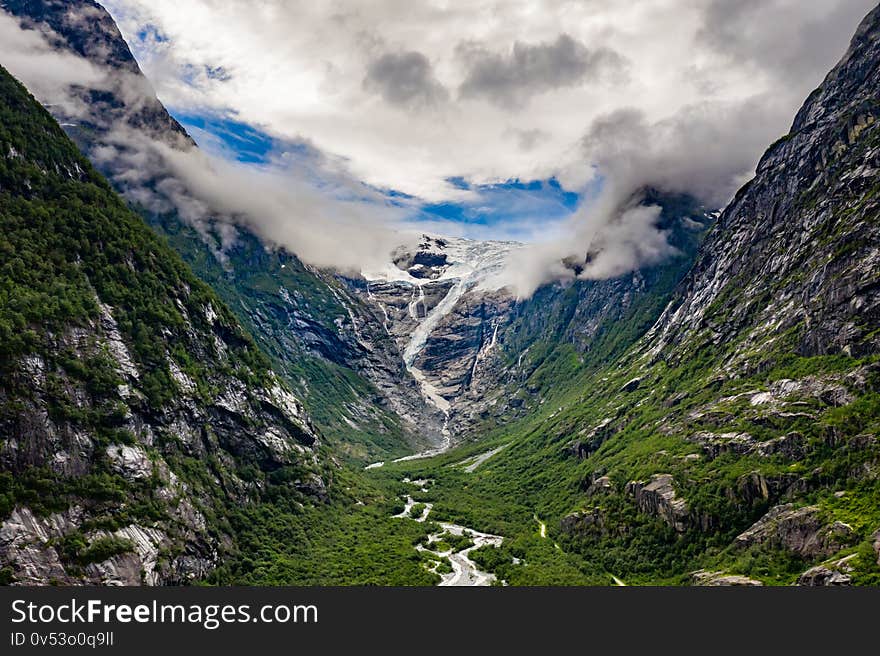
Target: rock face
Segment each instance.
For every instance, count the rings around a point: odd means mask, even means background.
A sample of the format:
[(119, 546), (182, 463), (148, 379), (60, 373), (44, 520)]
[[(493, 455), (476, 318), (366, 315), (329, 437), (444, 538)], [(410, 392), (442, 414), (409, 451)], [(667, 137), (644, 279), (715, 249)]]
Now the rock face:
[(679, 532), (684, 532), (689, 528), (690, 512), (686, 501), (677, 497), (675, 489), (673, 476), (669, 474), (655, 474), (647, 484), (641, 481), (633, 481), (627, 484), (626, 491), (634, 496), (637, 506), (641, 512), (662, 518), (667, 524)]
[(800, 326), (790, 347), (803, 356), (842, 353), (855, 356), (878, 352), (880, 337), (874, 328), (880, 321), (880, 294), (874, 278), (880, 262), (880, 226), (876, 219), (880, 206), (880, 196), (876, 192), (880, 170), (880, 137), (878, 101), (880, 94), (880, 19), (880, 7), (865, 18), (845, 56), (798, 112), (789, 134), (769, 148), (759, 164), (755, 178), (741, 190), (724, 211), (677, 294), (653, 330), (652, 353), (675, 362), (697, 349), (696, 337), (713, 346), (736, 340), (739, 354), (725, 367), (745, 371), (756, 365), (751, 359), (777, 341), (786, 330)]
[(611, 527), (605, 514), (600, 508), (592, 508), (594, 509), (572, 513), (564, 517), (560, 526), (561, 531), (569, 535), (577, 536), (582, 538), (586, 537), (605, 536), (612, 532), (619, 532), (622, 527)]
[(808, 559), (830, 556), (849, 544), (854, 538), (853, 529), (847, 524), (837, 521), (830, 523), (823, 522), (820, 509), (814, 506), (795, 508), (791, 503), (774, 507), (763, 517), (736, 538), (736, 544), (742, 547), (748, 547), (754, 545), (766, 545), (787, 550), (803, 558)]
[(842, 586), (846, 586), (851, 585), (852, 577), (839, 571), (830, 569), (823, 566), (816, 566), (806, 571), (798, 578), (797, 585), (809, 587)]
[[(0, 474), (8, 488), (0, 518), (0, 569), (13, 583), (52, 583), (164, 584), (202, 576), (217, 564), (229, 542), (217, 525), (208, 527), (205, 514), (248, 501), (265, 483), (269, 472), (288, 469), (310, 483), (294, 495), (311, 504), (325, 496), (316, 451), (319, 435), (302, 404), (276, 375), (231, 313), (119, 199), (52, 119), (4, 70), (0, 69), (0, 144), (3, 196), (0, 200), (0, 232), (19, 263), (3, 279), (11, 298), (30, 298), (26, 304), (3, 304), (0, 314), (3, 341), (0, 374)], [(25, 338), (16, 338), (9, 328), (18, 323)]]
[(514, 300), (509, 293), (486, 286), (520, 244), (504, 242), (480, 242), (462, 239), (423, 235), (415, 248), (398, 250), (393, 261), (383, 271), (363, 272), (364, 280), (348, 280), (350, 288), (382, 318), (384, 330), (396, 343), (405, 365), (421, 383), (425, 398), (448, 414), (454, 433), (459, 433), (469, 424), (477, 406), (482, 408), (487, 394), (486, 381), (493, 380), (499, 366), (498, 356), (501, 346), (499, 334), (508, 320)]
[(693, 573), (694, 585), (701, 586), (717, 587), (724, 586), (735, 586), (758, 587), (763, 586), (763, 582), (740, 575), (731, 575), (724, 572), (707, 572), (703, 570)]

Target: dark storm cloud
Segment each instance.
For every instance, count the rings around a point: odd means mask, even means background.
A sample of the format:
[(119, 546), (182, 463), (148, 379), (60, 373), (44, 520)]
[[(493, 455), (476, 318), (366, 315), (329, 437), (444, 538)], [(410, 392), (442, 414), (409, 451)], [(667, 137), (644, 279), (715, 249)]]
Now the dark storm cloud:
[(365, 89), (380, 94), (389, 104), (406, 107), (424, 107), (438, 104), (448, 99), (448, 92), (435, 78), (430, 61), (421, 53), (413, 51), (398, 53), (385, 53), (370, 63), (364, 83)]
[(458, 48), (459, 55), (467, 67), (466, 77), (459, 90), (462, 98), (485, 98), (497, 105), (508, 107), (520, 107), (531, 97), (550, 90), (576, 85), (587, 79), (593, 80), (607, 76), (621, 76), (625, 73), (626, 61), (623, 56), (608, 48), (588, 49), (585, 45), (566, 34), (562, 34), (553, 42), (546, 42), (533, 45), (517, 41), (509, 54), (498, 54), (479, 44), (463, 43)]

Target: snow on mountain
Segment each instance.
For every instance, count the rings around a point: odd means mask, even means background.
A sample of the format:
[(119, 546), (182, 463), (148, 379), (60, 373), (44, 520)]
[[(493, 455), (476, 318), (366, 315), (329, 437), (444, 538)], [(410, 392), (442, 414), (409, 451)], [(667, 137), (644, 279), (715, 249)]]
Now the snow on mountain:
[(386, 330), (393, 330), (402, 337), (401, 348), (405, 365), (421, 386), (424, 398), (448, 415), (451, 405), (433, 381), (429, 372), (421, 371), (416, 362), (435, 330), (453, 312), (464, 295), (472, 292), (493, 291), (501, 287), (497, 282), (511, 255), (524, 246), (519, 242), (480, 241), (426, 234), (421, 237), (416, 250), (402, 247), (393, 253), (392, 260), (382, 270), (361, 272), (367, 282), (366, 297), (379, 308), (385, 318)]

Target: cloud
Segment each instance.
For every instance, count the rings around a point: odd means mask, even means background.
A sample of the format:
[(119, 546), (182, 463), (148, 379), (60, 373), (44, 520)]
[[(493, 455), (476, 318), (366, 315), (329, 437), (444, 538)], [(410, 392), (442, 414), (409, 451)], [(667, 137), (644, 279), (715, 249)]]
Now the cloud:
[[(520, 294), (560, 277), (615, 275), (671, 255), (653, 213), (633, 204), (645, 186), (695, 195), (709, 206), (721, 206), (750, 174), (766, 146), (787, 131), (798, 106), (842, 54), (858, 22), (875, 3), (864, 0), (829, 0), (820, 3), (795, 0), (652, 0), (635, 4), (604, 0), (483, 0), (478, 3), (438, 3), (431, 0), (376, 0), (369, 4), (266, 0), (254, 4), (225, 0), (105, 0), (163, 102), (184, 114), (210, 114), (243, 120), (278, 143), (308, 142), (316, 158), (278, 156), (258, 170), (203, 162), (175, 163), (175, 176), (201, 192), (189, 202), (177, 198), (192, 216), (206, 215), (208, 223), (243, 221), (307, 259), (310, 247), (324, 263), (325, 245), (302, 230), (338, 230), (340, 241), (361, 241), (371, 248), (347, 244), (339, 259), (350, 265), (383, 249), (385, 236), (406, 228), (422, 206), (456, 202), (485, 208), (487, 217), (505, 207), (504, 194), (484, 191), (507, 181), (555, 180), (588, 198), (572, 217), (555, 216), (548, 232), (544, 206), (521, 203), (531, 215), (515, 213), (515, 231), (542, 241), (519, 255), (509, 277)], [(240, 205), (253, 196), (228, 178), (251, 171), (263, 176), (249, 217)], [(475, 224), (481, 236), (510, 233), (498, 222)], [(126, 172), (134, 191), (145, 167), (133, 161)], [(378, 243), (355, 228), (361, 222), (383, 234)], [(224, 186), (240, 190), (241, 202), (225, 193)], [(16, 54), (4, 38), (4, 60)], [(235, 232), (223, 229), (227, 243)]]
[(104, 145), (93, 151), (92, 158), (112, 174), (114, 181), (129, 199), (156, 213), (177, 212), (181, 218), (199, 231), (222, 262), (236, 241), (237, 227), (249, 228), (271, 248), (282, 247), (314, 266), (356, 275), (363, 268), (379, 268), (387, 262), (392, 249), (416, 238), (406, 220), (412, 213), (411, 208), (391, 204), (385, 197), (332, 169), (332, 162), (318, 160), (304, 161), (298, 154), (276, 153), (271, 161), (258, 165), (241, 163), (213, 156), (197, 148), (179, 148), (127, 126), (119, 125), (106, 136)]
[(652, 123), (638, 108), (624, 108), (596, 118), (581, 141), (584, 160), (592, 163), (600, 190), (596, 198), (582, 207), (569, 220), (561, 238), (529, 249), (507, 268), (510, 284), (518, 296), (527, 297), (543, 284), (564, 278), (599, 279), (615, 277), (641, 267), (655, 264), (676, 252), (667, 242), (667, 234), (656, 225), (660, 208), (639, 205), (646, 188), (668, 193), (691, 195), (712, 209), (723, 207), (734, 193), (753, 174), (756, 158), (778, 135), (776, 127), (791, 119), (788, 105), (769, 94), (734, 103), (710, 101), (684, 107), (671, 116)]
[(458, 45), (458, 54), (467, 66), (467, 75), (458, 90), (462, 98), (484, 98), (504, 108), (518, 108), (525, 104), (532, 96), (552, 90), (576, 85), (586, 80), (595, 81), (601, 78), (618, 79), (625, 75), (626, 59), (614, 50), (605, 47), (591, 50), (565, 33), (554, 41), (533, 45), (517, 41), (509, 54), (498, 54), (479, 44), (466, 42)]
[(855, 29), (856, 21), (877, 5), (873, 0), (838, 0), (834, 2), (804, 2), (800, 0), (710, 0), (706, 5), (704, 23), (697, 35), (697, 42), (722, 54), (731, 62), (756, 68), (781, 80), (786, 88), (825, 74), (830, 63), (840, 58)]
[(637, 108), (625, 108), (596, 118), (581, 143), (586, 161), (590, 161), (615, 186), (631, 193), (646, 185), (666, 192), (691, 194), (710, 207), (721, 207), (752, 174), (758, 157), (780, 134), (779, 126), (791, 121), (792, 115), (788, 105), (780, 102), (770, 93), (736, 102), (708, 101), (683, 107), (671, 116), (652, 122)]
[(524, 130), (510, 129), (509, 133), (514, 136), (520, 150), (528, 152), (534, 149), (543, 139), (547, 138), (547, 134), (543, 131), (538, 129), (528, 129)]
[(65, 115), (72, 117), (83, 116), (89, 109), (74, 87), (102, 88), (106, 83), (105, 75), (89, 62), (73, 54), (60, 51), (51, 45), (42, 32), (23, 28), (19, 20), (0, 10), (0, 63), (44, 103), (57, 106)]
[(448, 99), (448, 91), (435, 79), (430, 61), (421, 53), (414, 51), (399, 53), (385, 53), (370, 63), (364, 82), (364, 87), (368, 90), (380, 94), (385, 101), (393, 105), (416, 108), (433, 106)]
[(271, 246), (282, 246), (300, 255), (307, 263), (348, 273), (359, 273), (362, 268), (380, 267), (387, 262), (391, 251), (406, 239), (399, 224), (406, 214), (375, 197), (352, 196), (352, 189), (346, 186), (318, 189), (302, 178), (297, 170), (288, 168), (281, 163), (257, 168), (211, 158), (199, 150), (181, 151), (158, 145), (159, 150), (169, 167), (173, 180), (183, 184), (180, 191), (168, 187), (164, 189), (179, 205), (180, 199), (195, 198), (205, 205), (190, 212), (189, 219), (195, 222), (218, 218), (214, 211), (229, 217), (225, 223), (243, 225), (252, 229)]

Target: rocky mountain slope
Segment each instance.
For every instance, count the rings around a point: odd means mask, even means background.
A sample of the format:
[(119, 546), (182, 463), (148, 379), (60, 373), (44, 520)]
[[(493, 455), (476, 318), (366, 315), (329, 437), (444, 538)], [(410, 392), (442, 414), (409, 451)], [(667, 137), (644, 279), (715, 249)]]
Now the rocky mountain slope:
[(71, 136), (92, 161), (170, 243), (201, 278), (208, 281), (271, 358), (275, 367), (302, 399), (326, 437), (341, 456), (366, 461), (388, 454), (401, 455), (439, 440), (442, 415), (422, 397), (417, 382), (409, 375), (394, 341), (388, 338), (374, 309), (363, 302), (331, 273), (314, 270), (283, 249), (268, 248), (253, 232), (217, 212), (196, 224), (183, 218), (180, 207), (195, 200), (150, 147), (151, 140), (183, 151), (197, 146), (159, 102), (109, 14), (93, 0), (35, 2), (31, 0), (4, 0), (0, 6), (30, 27), (45, 33), (57, 48), (83, 56), (106, 75), (102, 88), (78, 91), (88, 111), (86, 116), (66, 117), (58, 105), (50, 108)]
[[(534, 580), (524, 566), (559, 560), (531, 539), (535, 515), (547, 518), (548, 532), (580, 573), (645, 583), (842, 585), (880, 583), (880, 367), (878, 360), (880, 224), (880, 74), (880, 7), (865, 17), (847, 53), (798, 113), (790, 133), (769, 148), (752, 179), (723, 212), (656, 325), (638, 343), (608, 365), (587, 373), (524, 421), (500, 427), (479, 447), (493, 456), (474, 473), (446, 474), (443, 468), (477, 452), (474, 447), (409, 476), (446, 478), (426, 500), (454, 520), (464, 516), (484, 530), (521, 536), (520, 546), (485, 557), (506, 580)], [(466, 494), (452, 492), (466, 484)]]
[[(0, 381), (0, 489), (2, 577), (21, 581), (176, 582), (214, 570), (217, 582), (432, 582), (436, 573), (411, 546), (424, 538), (417, 522), (399, 522), (399, 498), (430, 505), (431, 518), (502, 536), (499, 545), (469, 552), (480, 569), (512, 584), (625, 582), (712, 585), (880, 585), (880, 309), (880, 109), (880, 7), (866, 17), (846, 55), (800, 110), (789, 133), (768, 149), (752, 179), (720, 215), (662, 189), (644, 189), (640, 202), (662, 206), (659, 222), (681, 255), (617, 279), (548, 285), (523, 302), (483, 283), (518, 246), (426, 236), (415, 251), (399, 250), (384, 269), (353, 280), (313, 269), (237, 226), (235, 244), (220, 249), (228, 222), (192, 226), (172, 207), (139, 209), (220, 298), (196, 281), (119, 203), (41, 112), (31, 125), (12, 114), (2, 124), (0, 202), (4, 203), (3, 262), (0, 346), (9, 365)], [(111, 159), (96, 156), (118, 127), (183, 148), (195, 147), (144, 85), (132, 104), (113, 88), (81, 92), (95, 115), (69, 131), (125, 192), (126, 151)], [(71, 22), (69, 7), (104, 12), (94, 3), (5, 1), (3, 6), (39, 26), (46, 20), (65, 47), (109, 68), (115, 84), (142, 75), (111, 21)], [(351, 502), (319, 513), (312, 502), (326, 497), (329, 471), (317, 457), (309, 410), (336, 453), (362, 463), (434, 443), (458, 446), (434, 459), (406, 460), (366, 471), (334, 470)], [(283, 378), (275, 377), (223, 301), (269, 356)], [(161, 193), (161, 168), (156, 179), (139, 181), (139, 188)], [(242, 508), (234, 517), (221, 511), (228, 499)], [(231, 548), (234, 532), (236, 556), (213, 568)], [(305, 399), (306, 413), (286, 386)]]
[(106, 89), (79, 91), (89, 109), (87, 118), (56, 115), (79, 145), (193, 268), (228, 304), (300, 396), (324, 434), (342, 456), (365, 462), (427, 446), (473, 438), (472, 428), (488, 418), (498, 424), (526, 414), (545, 400), (549, 389), (570, 380), (584, 364), (595, 364), (626, 348), (648, 328), (689, 263), (711, 217), (691, 200), (647, 191), (643, 202), (660, 204), (665, 208), (660, 220), (681, 255), (661, 265), (610, 281), (586, 281), (546, 287), (530, 300), (518, 303), (507, 292), (482, 285), (518, 245), (442, 238), (424, 241), (414, 253), (399, 251), (384, 271), (366, 272), (358, 281), (311, 269), (282, 249), (269, 248), (251, 231), (220, 215), (194, 223), (184, 220), (178, 208), (190, 195), (141, 140), (155, 140), (179, 149), (195, 148), (191, 139), (159, 103), (108, 14), (92, 0), (39, 2), (6, 0), (1, 5), (34, 29), (49, 30), (56, 46), (87, 58), (107, 74)]
[(423, 235), (414, 253), (400, 248), (384, 271), (363, 271), (363, 279), (348, 281), (350, 287), (367, 303), (378, 310), (382, 318), (382, 327), (395, 341), (409, 372), (419, 381), (424, 396), (450, 419), (460, 412), (465, 392), (477, 385), (478, 367), (496, 346), (498, 329), (505, 321), (514, 300), (506, 290), (492, 288), (491, 280), (521, 245), (507, 242), (482, 242), (446, 237)]
[(480, 242), (424, 235), (414, 253), (401, 248), (385, 270), (363, 272), (364, 280), (347, 280), (350, 287), (380, 312), (385, 330), (395, 339), (410, 371), (420, 381), (426, 396), (449, 415), (448, 430), (454, 442), (475, 438), (472, 429), (488, 420), (500, 425), (535, 410), (553, 390), (567, 386), (585, 366), (594, 369), (620, 353), (648, 330), (690, 265), (713, 216), (691, 198), (646, 190), (639, 202), (662, 207), (657, 226), (666, 231), (679, 254), (658, 265), (609, 280), (572, 282), (541, 287), (531, 299), (519, 300), (498, 284), (496, 276), (510, 260), (515, 263), (521, 244), (501, 242)]
[(166, 584), (201, 578), (219, 563), (231, 544), (223, 509), (252, 499), (272, 476), (293, 497), (310, 504), (327, 498), (316, 450), (320, 438), (302, 406), (223, 303), (125, 206), (49, 115), (5, 70), (0, 69), (0, 398), (0, 569), (4, 583)]

